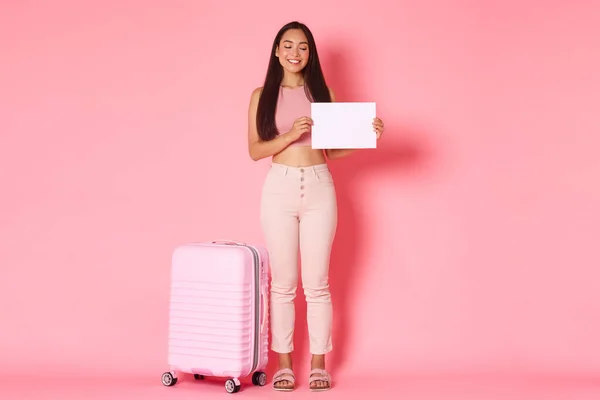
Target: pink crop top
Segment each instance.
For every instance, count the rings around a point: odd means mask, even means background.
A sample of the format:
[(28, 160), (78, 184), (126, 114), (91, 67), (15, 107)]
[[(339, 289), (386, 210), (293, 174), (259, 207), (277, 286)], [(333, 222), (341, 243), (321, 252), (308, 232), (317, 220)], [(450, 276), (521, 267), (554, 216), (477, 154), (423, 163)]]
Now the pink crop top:
[[(280, 86), (279, 95), (275, 117), (276, 126), (280, 134), (290, 131), (296, 119), (305, 116), (311, 117), (311, 101), (306, 97), (304, 86), (300, 86), (295, 88), (288, 88)], [(301, 138), (291, 144), (290, 146), (311, 146), (311, 132), (304, 133)]]

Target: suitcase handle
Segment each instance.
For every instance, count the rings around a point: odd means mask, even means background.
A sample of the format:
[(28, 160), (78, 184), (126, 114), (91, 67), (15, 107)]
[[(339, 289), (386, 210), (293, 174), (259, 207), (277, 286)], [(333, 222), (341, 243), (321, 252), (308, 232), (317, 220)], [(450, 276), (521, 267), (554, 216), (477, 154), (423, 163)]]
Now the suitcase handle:
[(243, 243), (238, 242), (234, 241), (222, 240), (215, 240), (217, 241), (212, 241), (213, 244), (217, 244), (234, 245), (243, 245)]
[(268, 304), (268, 288), (264, 285), (261, 291), (261, 307), (263, 311), (261, 325), (261, 331), (264, 332), (265, 330), (265, 325), (267, 321), (268, 309), (267, 310)]

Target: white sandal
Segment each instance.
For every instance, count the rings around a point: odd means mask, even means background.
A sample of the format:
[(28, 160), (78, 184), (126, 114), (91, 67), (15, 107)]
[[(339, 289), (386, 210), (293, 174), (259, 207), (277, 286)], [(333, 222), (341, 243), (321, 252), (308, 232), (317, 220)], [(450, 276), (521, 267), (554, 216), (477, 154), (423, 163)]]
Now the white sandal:
[[(273, 378), (273, 389), (277, 391), (293, 391), (295, 388), (295, 376), (292, 370), (288, 368), (284, 368), (276, 372)], [(279, 387), (275, 386), (278, 382), (283, 382), (286, 381), (292, 383), (292, 387)]]
[[(328, 372), (322, 369), (313, 369), (310, 373), (309, 384), (310, 390), (314, 392), (326, 391), (331, 389), (331, 378)], [(324, 382), (328, 384), (327, 386), (323, 387), (310, 387), (313, 382), (317, 382), (319, 381)]]

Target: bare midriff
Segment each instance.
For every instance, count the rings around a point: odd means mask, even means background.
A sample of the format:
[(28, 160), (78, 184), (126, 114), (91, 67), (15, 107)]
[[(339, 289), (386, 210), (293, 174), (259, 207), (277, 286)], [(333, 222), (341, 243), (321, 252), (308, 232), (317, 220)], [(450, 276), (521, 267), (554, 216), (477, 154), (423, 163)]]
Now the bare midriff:
[(326, 163), (326, 158), (323, 150), (318, 149), (314, 149), (310, 146), (289, 146), (279, 153), (272, 157), (272, 162), (294, 167), (305, 167), (322, 164)]

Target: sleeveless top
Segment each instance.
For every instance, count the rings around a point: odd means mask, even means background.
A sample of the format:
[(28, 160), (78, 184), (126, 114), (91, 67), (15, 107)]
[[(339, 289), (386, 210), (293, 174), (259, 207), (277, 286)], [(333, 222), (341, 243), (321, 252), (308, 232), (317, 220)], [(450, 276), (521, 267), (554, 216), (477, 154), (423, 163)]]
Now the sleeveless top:
[[(280, 86), (278, 99), (275, 116), (275, 123), (280, 135), (290, 131), (296, 119), (304, 116), (311, 117), (311, 101), (306, 97), (304, 85), (294, 88), (288, 88)], [(310, 131), (303, 134), (297, 141), (293, 142), (290, 146), (311, 146), (311, 133)]]

